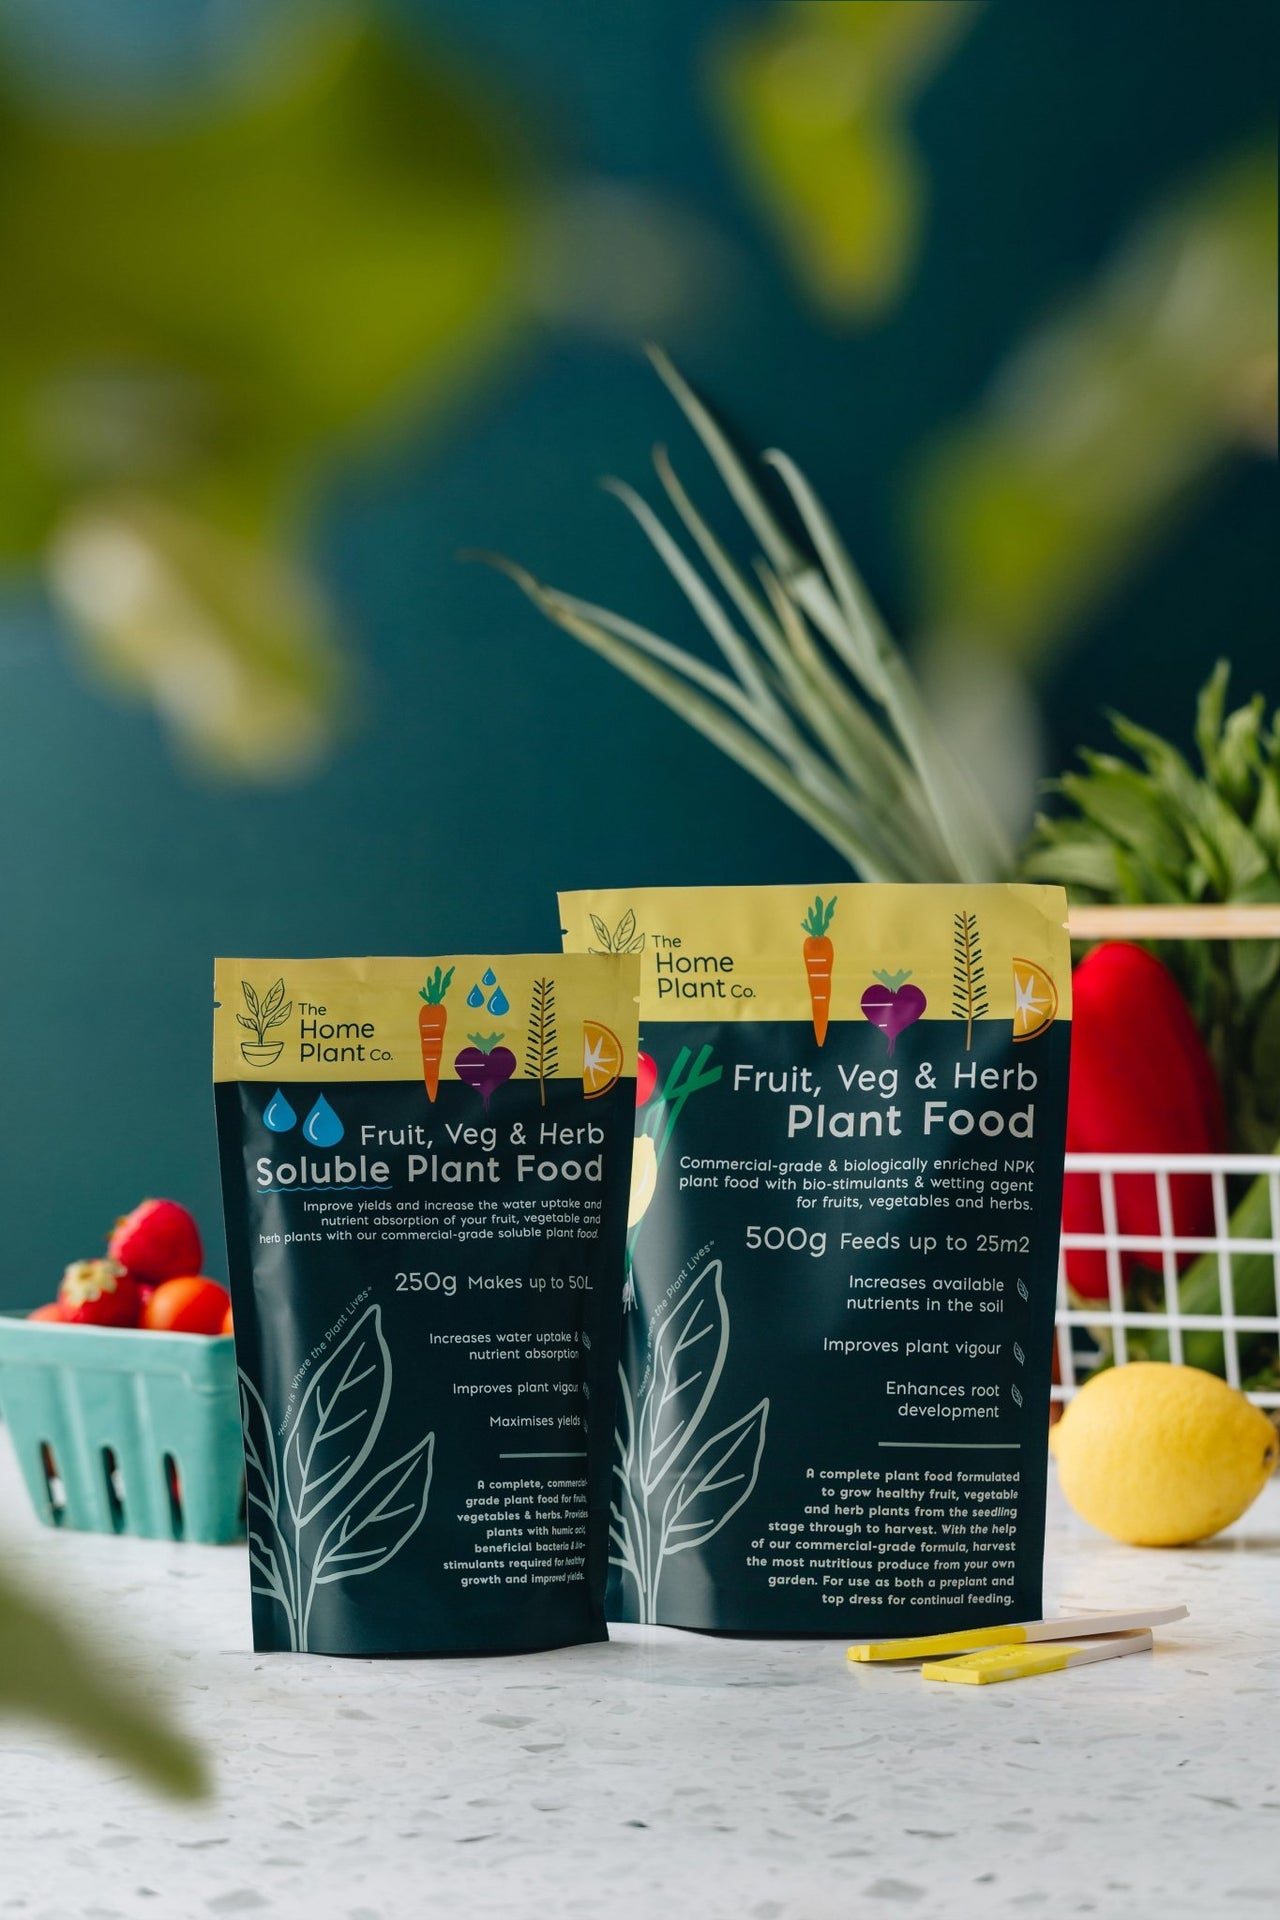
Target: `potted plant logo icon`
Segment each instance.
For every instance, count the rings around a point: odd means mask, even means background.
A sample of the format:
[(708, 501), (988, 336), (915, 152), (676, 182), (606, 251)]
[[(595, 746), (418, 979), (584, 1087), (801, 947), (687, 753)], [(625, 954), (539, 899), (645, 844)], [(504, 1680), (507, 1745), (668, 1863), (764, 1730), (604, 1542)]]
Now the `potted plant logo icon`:
[(238, 1023), (256, 1036), (255, 1042), (241, 1042), (241, 1055), (250, 1066), (263, 1067), (276, 1063), (283, 1049), (283, 1040), (268, 1041), (270, 1030), (283, 1024), (292, 1013), (292, 1002), (285, 1000), (285, 982), (280, 977), (262, 998), (247, 980), (242, 980), (242, 993), (249, 1012), (236, 1015)]

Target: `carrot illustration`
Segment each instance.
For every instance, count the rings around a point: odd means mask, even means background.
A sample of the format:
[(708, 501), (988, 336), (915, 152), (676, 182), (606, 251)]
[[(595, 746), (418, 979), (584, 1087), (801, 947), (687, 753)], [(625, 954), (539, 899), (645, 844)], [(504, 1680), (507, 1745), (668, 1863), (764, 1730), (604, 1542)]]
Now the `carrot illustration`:
[(419, 994), (424, 1004), (418, 1012), (424, 1083), (429, 1101), (434, 1103), (437, 1094), (447, 1019), (447, 1010), (443, 1003), (454, 974), (454, 967), (443, 973), (438, 965)]
[(827, 935), (837, 901), (835, 896), (825, 905), (818, 895), (802, 921), (802, 927), (807, 936), (804, 942), (803, 953), (809, 985), (814, 1033), (819, 1048), (823, 1045), (827, 1031), (831, 999), (834, 952), (833, 942)]

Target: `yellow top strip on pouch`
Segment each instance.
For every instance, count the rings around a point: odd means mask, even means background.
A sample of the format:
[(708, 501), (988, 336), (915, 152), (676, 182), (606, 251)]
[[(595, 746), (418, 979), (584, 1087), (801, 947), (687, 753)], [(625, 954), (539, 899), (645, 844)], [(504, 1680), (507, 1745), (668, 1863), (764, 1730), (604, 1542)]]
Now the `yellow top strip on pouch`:
[(507, 1046), (517, 1057), (516, 1077), (581, 1078), (589, 1091), (635, 1075), (638, 962), (630, 956), (480, 954), (415, 957), (311, 959), (220, 959), (215, 962), (214, 1081), (317, 1080), (409, 1081), (419, 1077), (429, 1053), (439, 1080), (456, 1080), (455, 1055), (468, 1045)]
[(1066, 892), (1058, 887), (1016, 884), (958, 885), (859, 884), (846, 879), (816, 886), (620, 889), (560, 893), (561, 924), (567, 952), (633, 953), (641, 960), (641, 1020), (808, 1021), (819, 990), (831, 1021), (863, 1021), (867, 994), (895, 990), (907, 982), (923, 996), (926, 1021), (974, 1016), (1013, 1024), (1014, 1039), (1032, 1039), (1055, 1021), (1072, 1017)]

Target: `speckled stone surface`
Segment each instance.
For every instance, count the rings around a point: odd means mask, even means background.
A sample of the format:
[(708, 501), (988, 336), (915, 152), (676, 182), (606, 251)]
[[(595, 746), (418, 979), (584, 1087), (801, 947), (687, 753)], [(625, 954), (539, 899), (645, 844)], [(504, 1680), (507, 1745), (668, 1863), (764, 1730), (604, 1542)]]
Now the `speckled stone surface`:
[(497, 1660), (369, 1663), (251, 1653), (246, 1569), (240, 1549), (189, 1548), (44, 1531), (27, 1510), (5, 1437), (0, 1437), (0, 1551), (13, 1573), (76, 1600), (125, 1679), (167, 1699), (216, 1759), (217, 1799), (200, 1812), (164, 1806), (113, 1767), (17, 1722), (0, 1730), (0, 1914), (31, 1920), (184, 1920), (184, 1916), (310, 1916), (312, 1920), (562, 1920), (823, 1919), (1087, 1914), (1137, 1920), (1275, 1912), (1280, 1855), (1280, 1483), (1220, 1540), (1190, 1551), (1140, 1552), (1102, 1541), (1052, 1499), (1047, 1590), (1060, 1610), (1187, 1601), (1193, 1618), (1159, 1634), (1156, 1654), (984, 1690), (927, 1685), (910, 1671), (847, 1667), (841, 1643), (734, 1643), (660, 1630), (620, 1628), (612, 1645)]

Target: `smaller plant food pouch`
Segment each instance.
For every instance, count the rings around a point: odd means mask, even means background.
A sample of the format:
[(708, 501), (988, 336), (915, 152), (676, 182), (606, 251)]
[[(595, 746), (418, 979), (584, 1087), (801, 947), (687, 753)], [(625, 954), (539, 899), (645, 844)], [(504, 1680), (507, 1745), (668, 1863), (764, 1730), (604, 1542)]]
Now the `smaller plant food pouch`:
[(638, 955), (642, 963), (638, 1133), (633, 1174), (611, 1545), (610, 1616), (698, 1629), (890, 1639), (1040, 1616), (1049, 1397), (1069, 1057), (1070, 963), (1064, 892), (1045, 886), (866, 885), (845, 881), (814, 887), (609, 891), (560, 895), (567, 948)]
[(214, 1081), (247, 1471), (247, 1517), (255, 1648), (357, 1656), (512, 1651), (605, 1639), (604, 1597), (623, 1262), (635, 1102), (637, 960), (628, 956), (443, 956), (413, 958), (218, 960), (215, 975)]

